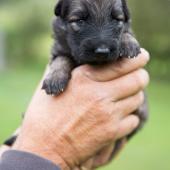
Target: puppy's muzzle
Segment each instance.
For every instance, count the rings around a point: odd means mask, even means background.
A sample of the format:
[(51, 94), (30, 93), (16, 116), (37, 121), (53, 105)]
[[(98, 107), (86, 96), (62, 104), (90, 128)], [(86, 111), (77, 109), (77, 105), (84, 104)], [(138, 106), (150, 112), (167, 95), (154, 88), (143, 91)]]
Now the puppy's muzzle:
[(83, 51), (83, 56), (85, 56), (85, 58), (89, 60), (89, 56), (91, 57), (90, 60), (95, 62), (115, 60), (118, 58), (119, 54), (119, 42), (116, 40), (111, 40), (107, 39), (102, 41), (99, 39), (87, 39), (89, 40), (85, 40), (82, 44), (81, 47), (82, 53)]

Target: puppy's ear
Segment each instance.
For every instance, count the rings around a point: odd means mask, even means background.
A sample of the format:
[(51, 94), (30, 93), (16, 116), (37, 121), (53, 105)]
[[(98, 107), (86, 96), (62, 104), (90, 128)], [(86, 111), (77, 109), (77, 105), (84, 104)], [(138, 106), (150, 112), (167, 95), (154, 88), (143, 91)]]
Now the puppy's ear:
[(56, 6), (55, 8), (55, 12), (54, 10), (56, 16), (58, 16), (62, 18), (65, 18), (68, 12), (69, 3), (68, 0), (59, 0), (59, 1)]
[(60, 0), (55, 7), (55, 8), (54, 12), (56, 16), (60, 16), (61, 14), (62, 8), (63, 0)]
[(121, 0), (122, 2), (123, 11), (125, 16), (125, 22), (131, 21), (130, 20), (130, 12), (128, 8), (126, 0)]

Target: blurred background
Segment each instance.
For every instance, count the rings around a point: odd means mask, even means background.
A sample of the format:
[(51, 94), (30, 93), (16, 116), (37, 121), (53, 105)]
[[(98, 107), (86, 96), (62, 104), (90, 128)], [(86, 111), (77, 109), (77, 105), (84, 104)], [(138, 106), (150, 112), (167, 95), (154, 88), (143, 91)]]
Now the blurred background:
[[(51, 21), (53, 16), (53, 10), (56, 0), (47, 1), (37, 0), (0, 0), (0, 141), (1, 143), (14, 131), (21, 121), (21, 113), (25, 111), (38, 82), (42, 75), (48, 60), (52, 43)], [(128, 0), (131, 11), (133, 20), (133, 27), (137, 37), (140, 42), (142, 47), (146, 48), (151, 54), (151, 59), (150, 63), (147, 67), (151, 76), (151, 81), (150, 86), (147, 88), (150, 107), (150, 118), (146, 127), (129, 143), (121, 154), (113, 163), (106, 167), (101, 168), (101, 170), (156, 170), (170, 170), (170, 85), (170, 4), (170, 0), (144, 0), (140, 1), (136, 0)]]

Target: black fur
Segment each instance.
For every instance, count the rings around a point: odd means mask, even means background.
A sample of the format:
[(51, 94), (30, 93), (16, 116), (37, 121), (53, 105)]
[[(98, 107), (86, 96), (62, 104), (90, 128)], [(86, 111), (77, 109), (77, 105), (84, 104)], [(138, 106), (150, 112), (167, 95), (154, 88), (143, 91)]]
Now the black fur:
[[(121, 57), (136, 57), (140, 52), (140, 47), (131, 30), (130, 25), (130, 14), (125, 0), (60, 0), (56, 6), (55, 11), (56, 16), (53, 22), (53, 27), (55, 40), (52, 52), (52, 57), (50, 65), (50, 72), (45, 80), (44, 79), (43, 89), (45, 89), (48, 94), (58, 95), (66, 88), (67, 84), (62, 82), (68, 82), (71, 77), (71, 71), (73, 68), (82, 64), (102, 64), (118, 60)], [(97, 48), (107, 49), (109, 53), (96, 53)], [(64, 66), (61, 58), (68, 61), (64, 63), (66, 69), (62, 69)], [(61, 67), (57, 58), (60, 57)], [(57, 68), (51, 67), (51, 65), (57, 65)], [(61, 74), (66, 76), (62, 78)], [(67, 68), (69, 64), (70, 68)]]

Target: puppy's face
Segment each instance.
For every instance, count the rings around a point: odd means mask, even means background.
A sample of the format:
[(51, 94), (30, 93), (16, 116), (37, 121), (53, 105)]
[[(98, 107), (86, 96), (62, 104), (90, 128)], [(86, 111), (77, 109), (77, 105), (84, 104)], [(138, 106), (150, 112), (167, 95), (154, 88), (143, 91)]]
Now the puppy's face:
[(69, 46), (71, 50), (72, 55), (76, 61), (80, 64), (87, 63), (101, 63), (116, 60), (119, 56), (119, 52), (121, 39), (125, 26), (127, 19), (124, 9), (124, 5), (121, 0), (61, 0), (57, 6), (55, 11), (57, 16), (64, 22), (66, 29), (66, 38)]

